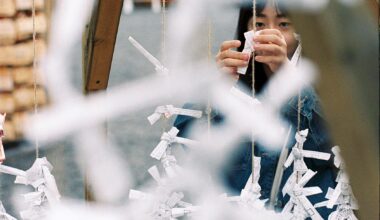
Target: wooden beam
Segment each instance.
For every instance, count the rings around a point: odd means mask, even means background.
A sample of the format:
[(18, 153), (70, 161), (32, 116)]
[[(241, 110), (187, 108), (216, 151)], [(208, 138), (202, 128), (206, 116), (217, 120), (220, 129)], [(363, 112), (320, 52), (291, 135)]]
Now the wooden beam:
[(379, 82), (379, 45), (377, 17), (374, 17), (364, 1), (360, 4), (353, 7), (344, 6), (338, 1), (330, 1), (330, 5), (319, 13), (308, 13), (296, 11), (291, 13), (297, 30), (302, 37), (305, 54), (317, 64), (320, 70), (318, 89), (326, 112), (328, 121), (335, 143), (340, 146), (350, 175), (350, 179), (353, 191), (359, 201), (360, 209), (358, 213), (360, 219), (378, 219), (379, 215)]
[[(118, 31), (119, 22), (123, 4), (123, 0), (99, 0), (93, 11), (90, 22), (86, 27), (86, 31), (84, 32), (82, 41), (83, 45), (82, 54), (83, 76), (83, 91), (86, 95), (101, 90), (107, 89), (111, 66), (113, 57), (114, 49)], [(87, 172), (84, 175), (84, 195), (87, 202), (95, 201), (96, 199), (93, 193), (91, 185), (88, 181)], [(107, 134), (107, 130), (105, 125), (105, 131)]]
[(87, 27), (83, 37), (83, 54), (84, 92), (87, 93), (93, 91), (104, 90), (107, 88), (114, 50), (122, 8), (123, 0), (114, 0), (110, 1), (106, 0), (99, 0), (94, 10), (89, 24)]

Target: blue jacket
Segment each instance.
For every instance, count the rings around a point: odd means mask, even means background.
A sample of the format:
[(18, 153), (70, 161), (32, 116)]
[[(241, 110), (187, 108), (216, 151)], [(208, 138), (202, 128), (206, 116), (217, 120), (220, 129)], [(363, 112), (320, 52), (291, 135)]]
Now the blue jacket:
[[(301, 91), (301, 98), (302, 102), (301, 109), (301, 130), (308, 128), (309, 132), (306, 142), (304, 144), (304, 149), (317, 151), (331, 153), (331, 141), (322, 116), (318, 98), (313, 88), (309, 88)], [(244, 187), (251, 173), (251, 168), (252, 152), (250, 138), (245, 138), (239, 145), (229, 160), (225, 164), (220, 173), (221, 177), (224, 181), (227, 188), (234, 194), (239, 194)], [(318, 172), (309, 182), (306, 186), (319, 186), (323, 192), (319, 194), (307, 197), (313, 204), (326, 200), (325, 196), (329, 187), (335, 188), (336, 170), (333, 165), (333, 157), (328, 161), (304, 158), (309, 169)], [(259, 181), (261, 188), (262, 199), (270, 197), (271, 189), (275, 174), (280, 152), (275, 152), (269, 151), (258, 143), (255, 143), (255, 156), (261, 157), (261, 168)], [(291, 124), (293, 128), (297, 128), (298, 114), (297, 115), (298, 103), (298, 96), (291, 99), (281, 110), (282, 116)], [(187, 116), (178, 116), (173, 125), (180, 130), (179, 136), (186, 136), (188, 131), (195, 119)], [(280, 209), (289, 201), (289, 196), (282, 197), (281, 189), (292, 172), (292, 167), (288, 167), (284, 172), (278, 196), (278, 202), (275, 208)], [(215, 111), (212, 112), (212, 121), (214, 124), (223, 123), (223, 116)], [(316, 209), (324, 219), (328, 219), (328, 215), (335, 209), (329, 209), (324, 207)], [(198, 105), (186, 104), (183, 108), (188, 108), (202, 110)], [(289, 150), (295, 144), (294, 131), (288, 145)]]

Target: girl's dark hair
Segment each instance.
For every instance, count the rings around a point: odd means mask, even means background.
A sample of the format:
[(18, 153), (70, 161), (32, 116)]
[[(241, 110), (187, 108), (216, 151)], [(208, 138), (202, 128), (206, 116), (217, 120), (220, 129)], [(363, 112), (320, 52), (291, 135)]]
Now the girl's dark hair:
[[(250, 0), (250, 3), (243, 4), (240, 10), (237, 29), (236, 35), (236, 39), (242, 43), (238, 49), (239, 53), (244, 49), (245, 40), (244, 33), (248, 31), (248, 21), (252, 18), (253, 14), (253, 5)], [(268, 80), (268, 78), (264, 71), (262, 63), (255, 62), (255, 92), (260, 93), (266, 84)], [(246, 74), (239, 77), (238, 84), (242, 85), (252, 91), (252, 60), (251, 58)], [(267, 0), (257, 0), (256, 7), (256, 13), (261, 14), (268, 2)], [(274, 0), (275, 6), (278, 14), (282, 14), (287, 15), (286, 9), (279, 4), (278, 1)]]

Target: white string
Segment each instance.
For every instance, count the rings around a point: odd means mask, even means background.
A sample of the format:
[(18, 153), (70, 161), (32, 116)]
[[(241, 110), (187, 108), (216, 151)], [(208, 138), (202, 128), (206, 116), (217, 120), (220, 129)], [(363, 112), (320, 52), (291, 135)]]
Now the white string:
[[(34, 81), (34, 114), (37, 115), (38, 113), (37, 93), (37, 85), (36, 66), (36, 36), (35, 17), (35, 0), (33, 0), (32, 3), (32, 9), (33, 27), (33, 71), (32, 69)], [(39, 158), (39, 143), (37, 135), (35, 138), (35, 144), (36, 158)]]
[[(210, 101), (210, 100), (208, 97), (207, 103), (207, 107), (206, 111), (207, 117), (207, 130), (208, 138), (210, 137), (211, 123), (211, 115), (212, 109)], [(208, 23), (208, 63), (212, 62), (211, 61), (212, 52), (210, 51), (212, 50), (211, 47), (211, 21), (209, 18)]]
[[(256, 97), (255, 96), (255, 60), (255, 56), (253, 53), (252, 58), (252, 98)], [(253, 22), (252, 20), (253, 26), (253, 31), (255, 34), (256, 30), (256, 0), (253, 0)], [(255, 166), (254, 165), (254, 157), (255, 147), (253, 135), (252, 133), (252, 177), (254, 177), (254, 170)], [(254, 178), (252, 178), (252, 183), (254, 183)]]
[[(162, 65), (165, 66), (166, 64), (166, 0), (163, 0), (162, 3), (162, 10), (161, 19), (162, 31), (161, 29), (162, 35), (161, 49), (162, 51)], [(165, 120), (164, 123), (162, 125), (162, 132), (165, 132), (166, 128), (168, 124), (168, 122), (166, 118), (163, 119)]]
[(165, 67), (166, 61), (166, 29), (166, 0), (163, 0), (162, 3), (162, 35), (162, 62)]

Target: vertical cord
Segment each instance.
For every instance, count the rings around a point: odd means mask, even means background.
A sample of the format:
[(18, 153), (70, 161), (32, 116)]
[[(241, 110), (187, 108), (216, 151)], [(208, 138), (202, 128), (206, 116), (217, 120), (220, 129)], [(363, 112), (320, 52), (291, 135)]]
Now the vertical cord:
[[(36, 36), (35, 17), (35, 0), (32, 0), (32, 9), (33, 27), (33, 67), (32, 73), (33, 71), (34, 85), (34, 114), (37, 115), (38, 113), (37, 93), (37, 84), (36, 67)], [(37, 136), (35, 138), (35, 142), (36, 160), (39, 156), (39, 142)]]
[[(298, 104), (297, 113), (297, 134), (300, 130), (301, 122), (301, 104), (302, 106), (301, 97), (301, 91), (298, 92), (298, 97), (297, 106)], [(300, 179), (302, 174), (298, 171), (297, 170), (296, 179), (296, 183), (298, 183)], [(300, 147), (297, 143), (297, 147), (302, 151), (301, 146)]]
[(301, 91), (299, 91), (298, 94), (298, 102), (297, 117), (297, 132), (301, 131), (300, 130), (301, 122), (301, 103), (302, 105), (301, 100)]
[[(212, 110), (210, 100), (210, 98), (208, 98), (207, 103), (207, 107), (206, 111), (207, 117), (207, 132), (208, 138), (210, 137), (211, 123), (211, 114)], [(210, 65), (212, 53), (211, 50), (212, 50), (211, 47), (211, 21), (209, 18), (208, 23), (208, 62)]]
[[(254, 87), (255, 83), (255, 55), (253, 51), (251, 66), (252, 64), (252, 96), (254, 99), (255, 95), (255, 85)], [(256, 30), (256, 0), (253, 0), (253, 22), (252, 20), (253, 26), (253, 31), (255, 34)]]
[[(166, 66), (166, 0), (162, 0), (162, 4), (161, 19), (161, 45), (162, 61), (162, 65), (165, 66)], [(168, 124), (168, 121), (166, 117), (164, 117), (164, 121), (162, 127), (162, 132), (165, 132)]]
[[(255, 96), (255, 58), (254, 52), (253, 51), (252, 58), (252, 98), (256, 97)], [(253, 130), (252, 133), (252, 154), (252, 183), (254, 183), (254, 171), (255, 167), (254, 163), (255, 151), (255, 147), (253, 135)], [(256, 0), (253, 0), (253, 26), (253, 31), (255, 34), (256, 30)]]
[(162, 29), (161, 35), (162, 33), (162, 45), (161, 43), (162, 51), (162, 62), (165, 67), (166, 61), (166, 0), (162, 0), (162, 13), (161, 17)]

